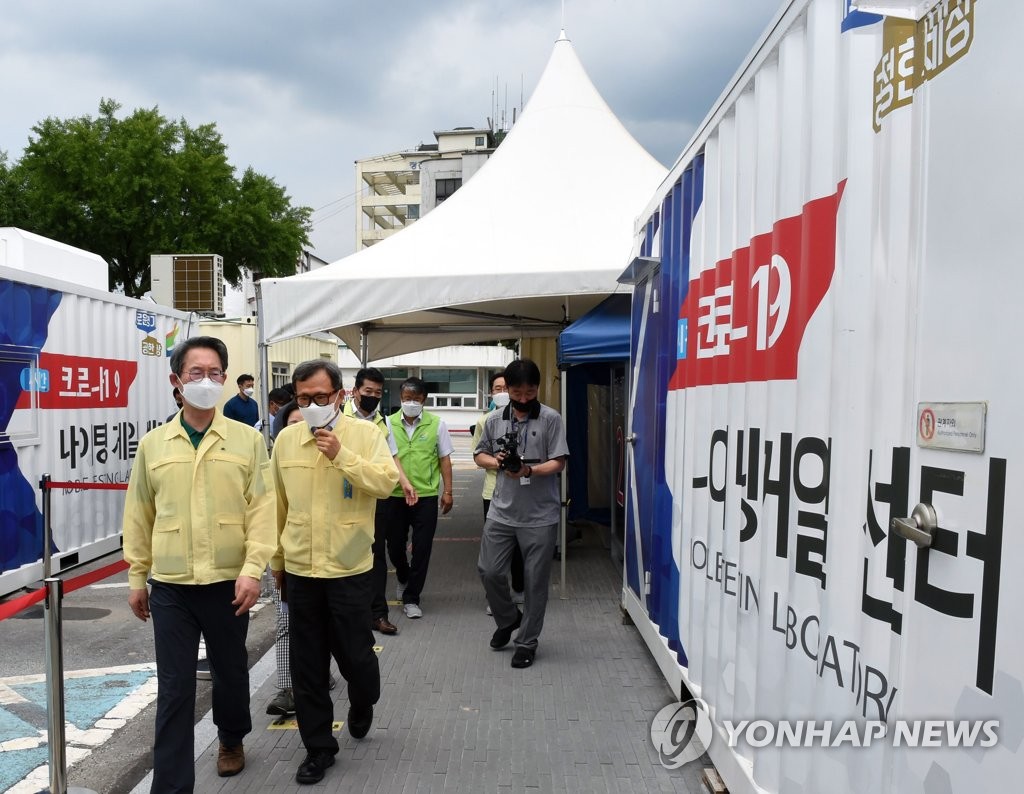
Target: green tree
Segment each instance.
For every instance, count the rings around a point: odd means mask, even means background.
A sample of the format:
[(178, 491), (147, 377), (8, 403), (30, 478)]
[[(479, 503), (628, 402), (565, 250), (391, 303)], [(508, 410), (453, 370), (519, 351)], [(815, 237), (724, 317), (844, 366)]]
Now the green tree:
[[(293, 207), (285, 191), (270, 178), (247, 168), (237, 186), (237, 191), (231, 206), (230, 225), (225, 249), (240, 266), (268, 276), (293, 274), (297, 256), (306, 243), (311, 209), (307, 207)], [(268, 269), (268, 262), (290, 262), (288, 273)]]
[(8, 219), (22, 215), (21, 198), (23, 192), (18, 183), (19, 175), (8, 165), (8, 156), (6, 152), (0, 150), (0, 226), (9, 224)]
[(96, 118), (47, 119), (34, 126), (22, 159), (11, 167), (0, 155), (0, 225), (13, 225), (99, 254), (109, 263), (111, 284), (132, 296), (142, 295), (150, 287), (149, 262), (150, 254), (195, 253), (220, 253), (224, 258), (226, 280), (237, 285), (244, 267), (273, 276), (291, 275), (302, 247), (308, 244), (311, 208), (293, 206), (281, 185), (249, 168), (239, 180), (227, 158), (225, 146), (213, 123), (192, 127), (185, 120), (169, 121), (155, 109), (138, 109), (124, 118), (116, 117), (121, 105), (104, 98)]

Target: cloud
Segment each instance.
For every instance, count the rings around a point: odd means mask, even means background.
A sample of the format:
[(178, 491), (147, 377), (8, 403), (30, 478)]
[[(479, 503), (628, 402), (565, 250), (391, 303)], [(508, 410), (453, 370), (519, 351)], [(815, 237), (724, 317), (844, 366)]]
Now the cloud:
[[(499, 123), (530, 94), (546, 63), (562, 22), (557, 0), (394, 0), (386, 4), (347, 0), (174, 0), (104, 0), (62, 4), (59, 12), (34, 0), (5, 0), (5, 23), (0, 29), (0, 103), (0, 148), (18, 160), (34, 124), (45, 118), (95, 115), (101, 97), (115, 98), (125, 109), (158, 106), (165, 115), (195, 124), (215, 122), (239, 171), (250, 166), (283, 184), (295, 203), (322, 208), (313, 238), (320, 255), (332, 260), (352, 252), (355, 223), (350, 196), (355, 190), (353, 160), (433, 141), (433, 131), (463, 125), (483, 126), (490, 115)], [(585, 0), (566, 0), (566, 30), (594, 84), (633, 135), (666, 166), (672, 163), (776, 10), (776, 0)]]

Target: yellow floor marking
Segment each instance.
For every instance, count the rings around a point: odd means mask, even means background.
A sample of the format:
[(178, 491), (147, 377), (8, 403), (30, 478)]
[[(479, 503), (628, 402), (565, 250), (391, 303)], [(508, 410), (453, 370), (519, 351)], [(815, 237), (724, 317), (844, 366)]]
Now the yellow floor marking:
[[(268, 726), (268, 730), (297, 730), (298, 726), (297, 721), (294, 717), (290, 718), (281, 717), (275, 720)], [(341, 730), (344, 723), (343, 721), (334, 721), (332, 725), (332, 730), (336, 732)]]

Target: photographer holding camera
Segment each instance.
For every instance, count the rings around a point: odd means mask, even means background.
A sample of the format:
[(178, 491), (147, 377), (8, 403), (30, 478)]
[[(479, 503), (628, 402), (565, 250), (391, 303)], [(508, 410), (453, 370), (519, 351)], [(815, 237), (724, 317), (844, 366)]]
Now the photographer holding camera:
[[(530, 359), (517, 359), (506, 367), (505, 378), (510, 401), (508, 406), (487, 416), (480, 439), (474, 451), (474, 461), (482, 468), (499, 472), (482, 535), (478, 569), (497, 628), (490, 641), (491, 648), (497, 650), (506, 646), (518, 628), (511, 667), (522, 668), (532, 666), (543, 624), (548, 596), (550, 572), (559, 519), (560, 504), (557, 474), (563, 470), (568, 453), (563, 424), (558, 413), (536, 400), (541, 378), (538, 366)], [(525, 589), (524, 611), (520, 611), (512, 601), (507, 578), (513, 550), (518, 543), (524, 557)]]

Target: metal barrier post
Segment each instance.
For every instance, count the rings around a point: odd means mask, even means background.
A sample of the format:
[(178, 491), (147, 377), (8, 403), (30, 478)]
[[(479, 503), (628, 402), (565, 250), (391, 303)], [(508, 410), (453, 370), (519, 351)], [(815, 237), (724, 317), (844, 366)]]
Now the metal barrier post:
[(63, 666), (61, 606), (63, 595), (63, 582), (60, 578), (48, 577), (43, 581), (46, 589), (45, 608), (45, 648), (47, 687), (47, 736), (49, 767), (50, 794), (96, 794), (88, 789), (67, 787), (67, 771), (65, 745), (64, 675)]
[(42, 556), (44, 580), (51, 578), (51, 545), (52, 541), (51, 514), (51, 490), (48, 486), (52, 478), (47, 474), (42, 476), (39, 486), (42, 492), (43, 545)]
[[(560, 599), (566, 599), (567, 539), (568, 477), (567, 465), (559, 475), (560, 491), (559, 531), (560, 537)], [(566, 414), (567, 398), (567, 372), (562, 371), (560, 381), (560, 390), (561, 412), (563, 419), (563, 434)]]
[[(62, 635), (61, 612), (61, 602), (63, 595), (63, 583), (61, 579), (48, 577), (43, 581), (46, 588), (45, 609), (45, 648), (47, 683), (48, 748), (50, 791), (54, 794), (64, 794), (66, 787), (66, 769), (64, 720)], [(48, 494), (48, 489), (43, 492)]]

